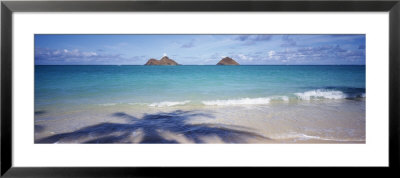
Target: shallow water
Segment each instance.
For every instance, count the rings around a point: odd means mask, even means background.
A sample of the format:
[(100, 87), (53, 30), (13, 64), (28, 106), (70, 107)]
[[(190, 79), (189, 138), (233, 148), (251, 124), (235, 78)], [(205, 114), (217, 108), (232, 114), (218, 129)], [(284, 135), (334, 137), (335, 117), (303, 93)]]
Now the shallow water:
[(35, 143), (41, 143), (365, 143), (365, 66), (35, 66)]

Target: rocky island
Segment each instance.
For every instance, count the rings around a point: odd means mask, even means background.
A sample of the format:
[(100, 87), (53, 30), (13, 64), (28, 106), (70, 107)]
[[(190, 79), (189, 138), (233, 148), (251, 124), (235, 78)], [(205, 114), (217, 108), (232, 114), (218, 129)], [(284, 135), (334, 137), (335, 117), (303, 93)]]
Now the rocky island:
[(236, 62), (236, 61), (231, 58), (227, 57), (224, 58), (217, 63), (216, 65), (240, 65), (240, 64)]
[(179, 65), (178, 63), (171, 59), (166, 56), (163, 57), (159, 60), (152, 58), (148, 60), (146, 64), (143, 65)]

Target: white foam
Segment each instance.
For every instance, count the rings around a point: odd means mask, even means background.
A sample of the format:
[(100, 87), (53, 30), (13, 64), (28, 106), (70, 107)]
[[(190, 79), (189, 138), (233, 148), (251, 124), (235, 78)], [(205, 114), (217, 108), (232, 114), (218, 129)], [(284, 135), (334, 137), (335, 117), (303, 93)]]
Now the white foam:
[(287, 102), (288, 100), (289, 102), (289, 97), (285, 96), (281, 96), (281, 98), (282, 100)]
[(274, 96), (270, 98), (273, 100), (283, 100), (281, 101), (288, 102), (289, 101), (289, 97), (287, 96)]
[(343, 99), (347, 97), (343, 92), (334, 90), (326, 90), (319, 89), (315, 90), (307, 91), (303, 93), (295, 93), (295, 94), (299, 99), (304, 100), (321, 99)]
[(205, 105), (215, 105), (219, 106), (236, 105), (256, 105), (269, 104), (270, 100), (270, 98), (241, 98), (241, 99), (223, 100), (201, 101)]
[(278, 136), (275, 136), (274, 139), (297, 139), (301, 140), (316, 139), (321, 139), (321, 137), (317, 136), (313, 136), (300, 133), (292, 133), (290, 134), (286, 134)]
[(134, 102), (136, 103), (127, 103), (130, 105), (148, 105), (148, 103), (140, 103)]
[(149, 104), (149, 106), (154, 107), (166, 107), (180, 105), (184, 105), (190, 102), (190, 100), (186, 100), (184, 101), (166, 101), (155, 103)]
[(358, 139), (344, 139), (332, 138), (322, 137), (310, 135), (305, 134), (301, 133), (291, 133), (293, 134), (289, 134), (278, 136), (279, 137), (274, 137), (274, 139), (286, 139), (303, 140), (316, 140), (333, 141), (343, 142), (348, 141), (356, 141), (361, 142), (366, 140)]

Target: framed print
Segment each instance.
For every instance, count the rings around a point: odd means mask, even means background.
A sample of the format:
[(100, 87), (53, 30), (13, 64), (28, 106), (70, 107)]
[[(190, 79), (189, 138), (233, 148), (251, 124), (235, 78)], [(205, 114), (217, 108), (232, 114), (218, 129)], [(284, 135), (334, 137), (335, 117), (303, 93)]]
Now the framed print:
[(255, 172), (298, 167), (358, 167), (386, 171), (398, 168), (398, 112), (399, 90), (398, 86), (399, 54), (399, 1), (393, 1), (133, 1), (2, 1), (1, 6), (1, 54), (1, 174), (5, 176), (76, 176), (88, 177), (105, 176), (109, 177), (178, 174), (183, 170), (196, 171), (207, 168), (223, 172), (240, 170), (236, 167), (256, 167)]

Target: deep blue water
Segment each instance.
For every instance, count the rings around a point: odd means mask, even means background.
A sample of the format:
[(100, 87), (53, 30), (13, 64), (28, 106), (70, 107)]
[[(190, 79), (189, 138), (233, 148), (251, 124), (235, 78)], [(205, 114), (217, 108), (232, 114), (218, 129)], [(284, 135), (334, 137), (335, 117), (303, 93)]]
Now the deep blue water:
[(49, 107), (61, 107), (94, 105), (135, 104), (151, 106), (164, 106), (190, 104), (208, 105), (219, 104), (262, 104), (267, 100), (273, 99), (282, 101), (322, 99), (339, 99), (365, 97), (365, 66), (183, 66), (71, 66), (44, 66), (36, 65), (35, 70), (35, 110), (40, 110)]

